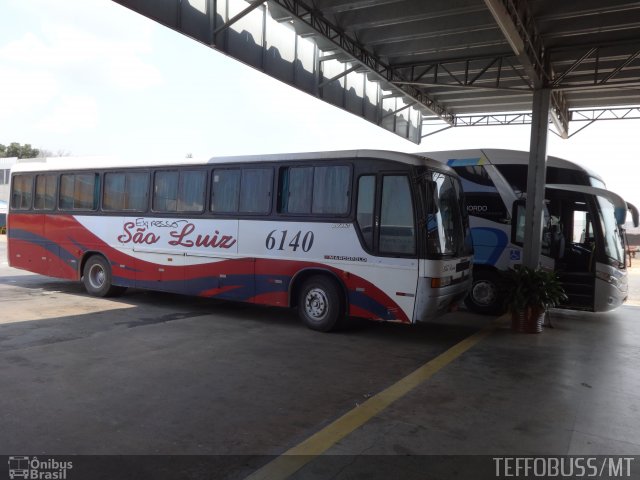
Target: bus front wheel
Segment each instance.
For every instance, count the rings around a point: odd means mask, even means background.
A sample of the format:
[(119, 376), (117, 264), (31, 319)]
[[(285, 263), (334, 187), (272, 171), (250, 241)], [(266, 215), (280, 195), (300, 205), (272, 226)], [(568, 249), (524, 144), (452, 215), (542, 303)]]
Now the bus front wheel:
[(319, 275), (308, 278), (301, 287), (298, 299), (298, 312), (300, 317), (307, 326), (314, 330), (325, 332), (331, 331), (337, 327), (344, 313), (344, 306), (343, 295), (335, 281), (325, 276)]
[(112, 278), (110, 265), (106, 259), (100, 255), (92, 255), (86, 262), (84, 266), (82, 280), (86, 290), (91, 295), (101, 297), (106, 297), (118, 295), (124, 292), (127, 288), (112, 285)]
[(498, 292), (500, 281), (499, 274), (492, 271), (480, 270), (473, 273), (473, 282), (470, 291), (465, 299), (465, 305), (472, 311), (476, 313), (494, 315), (498, 315), (505, 312)]

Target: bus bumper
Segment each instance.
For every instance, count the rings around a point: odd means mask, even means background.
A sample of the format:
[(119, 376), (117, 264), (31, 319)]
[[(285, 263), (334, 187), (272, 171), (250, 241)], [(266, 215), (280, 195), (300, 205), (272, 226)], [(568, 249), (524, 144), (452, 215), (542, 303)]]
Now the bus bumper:
[(597, 276), (596, 279), (594, 305), (594, 312), (603, 312), (612, 310), (622, 305), (628, 296), (628, 285), (626, 276), (619, 278), (617, 282), (611, 280), (607, 281)]
[(453, 308), (465, 297), (471, 286), (472, 279), (469, 275), (465, 280), (450, 286), (437, 288), (431, 288), (431, 278), (425, 277), (419, 278), (418, 285), (416, 302), (414, 312), (413, 323), (432, 320), (447, 313)]

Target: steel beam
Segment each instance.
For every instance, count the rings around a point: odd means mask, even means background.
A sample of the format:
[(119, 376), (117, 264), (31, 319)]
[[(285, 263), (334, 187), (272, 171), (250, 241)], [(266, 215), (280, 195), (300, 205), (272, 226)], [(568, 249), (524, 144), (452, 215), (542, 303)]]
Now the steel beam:
[(532, 124), (532, 114), (529, 112), (521, 112), (517, 113), (501, 114), (469, 116), (456, 116), (456, 127), (461, 126), (471, 126), (516, 125)]
[[(535, 89), (540, 89), (546, 87), (552, 77), (550, 70), (544, 63), (544, 47), (527, 4), (524, 0), (483, 0), (493, 16), (514, 53), (525, 70)], [(567, 103), (562, 93), (558, 92), (551, 97), (552, 107), (551, 112), (553, 122), (563, 139), (568, 137), (568, 112)]]
[(565, 97), (562, 92), (552, 91), (550, 95), (551, 104), (550, 117), (560, 137), (566, 139), (569, 137), (568, 131), (569, 115), (568, 104)]
[(547, 89), (538, 89), (534, 93), (530, 147), (530, 153), (527, 183), (527, 195), (524, 242), (522, 264), (527, 267), (538, 268), (542, 241), (542, 225), (544, 205), (547, 147), (551, 92)]
[(333, 77), (325, 80), (318, 85), (318, 88), (322, 88), (331, 83), (347, 75), (352, 72), (357, 70), (361, 68), (361, 66), (359, 65), (355, 65), (350, 68), (349, 68)]
[[(566, 69), (553, 78), (550, 87), (560, 91), (571, 91), (629, 87), (639, 87), (640, 83), (637, 74), (638, 64), (637, 60), (640, 55), (640, 42), (629, 43), (625, 42), (620, 42), (614, 44), (583, 46), (580, 50), (574, 49), (550, 50), (549, 55), (553, 62), (554, 57), (565, 55), (574, 51), (581, 56), (577, 60), (570, 62), (554, 61), (555, 65), (562, 66), (567, 65)], [(615, 54), (610, 52), (615, 48)]]
[(398, 113), (407, 109), (415, 105), (416, 103), (417, 102), (413, 102), (393, 111), (382, 115), (382, 119), (386, 118), (390, 116), (394, 116)]
[(544, 50), (540, 40), (531, 29), (535, 27), (529, 21), (531, 16), (527, 14), (527, 8), (517, 0), (484, 0), (487, 7), (491, 13), (515, 55), (516, 55), (527, 72), (528, 77), (534, 82), (534, 88), (542, 88), (545, 74), (541, 56)]
[(627, 108), (618, 108), (596, 109), (582, 109), (570, 111), (570, 121), (584, 121), (607, 120), (634, 119), (640, 119), (640, 107), (631, 107)]
[[(614, 44), (584, 46), (544, 51), (555, 70), (549, 69), (550, 78), (544, 86), (555, 92), (603, 90), (628, 87), (633, 88), (640, 86), (640, 80), (633, 70), (639, 70), (640, 43), (621, 42)], [(527, 74), (515, 66), (520, 60), (510, 53), (495, 56), (463, 57), (434, 62), (423, 62), (396, 64), (390, 67), (401, 76), (406, 76), (404, 83), (419, 86), (444, 86), (465, 88), (526, 89), (535, 89)], [(571, 61), (552, 60), (561, 54), (578, 58)], [(604, 55), (613, 47), (622, 51), (616, 55)], [(562, 97), (552, 101), (563, 102)]]
[(401, 76), (407, 71), (408, 75), (403, 83), (424, 86), (450, 86), (466, 88), (520, 89), (532, 90), (533, 86), (525, 74), (517, 69), (512, 61), (515, 57), (511, 55), (500, 55), (488, 57), (473, 57), (426, 63), (395, 65), (391, 68)]
[(213, 33), (214, 40), (218, 34), (227, 29), (253, 11), (258, 8), (265, 4), (267, 0), (257, 0), (248, 7), (230, 19), (224, 24), (217, 28)]
[(605, 120), (640, 119), (640, 108), (610, 108), (612, 109), (589, 110), (576, 110), (570, 112), (570, 120), (580, 122), (589, 122), (570, 134), (569, 139), (588, 127), (596, 121)]
[(332, 24), (317, 11), (297, 0), (269, 0), (274, 4), (288, 11), (299, 22), (316, 31), (337, 48), (349, 55), (354, 62), (358, 62), (381, 81), (388, 82), (394, 88), (399, 90), (406, 97), (410, 98), (442, 119), (447, 123), (453, 124), (454, 116), (444, 107), (428, 95), (411, 86), (395, 86), (393, 82), (402, 80), (392, 68), (375, 55), (367, 50), (360, 43), (348, 36), (339, 28)]
[[(481, 126), (493, 126), (526, 125), (532, 123), (532, 112), (514, 112), (512, 113), (507, 113), (476, 115), (456, 115), (455, 120), (455, 127)], [(640, 119), (640, 106), (638, 107), (606, 108), (607, 109), (582, 109), (569, 111), (569, 122), (588, 122), (590, 124), (596, 121), (611, 120)], [(424, 119), (422, 124), (426, 126), (441, 125), (443, 121), (433, 118)], [(575, 135), (576, 131), (569, 136)]]

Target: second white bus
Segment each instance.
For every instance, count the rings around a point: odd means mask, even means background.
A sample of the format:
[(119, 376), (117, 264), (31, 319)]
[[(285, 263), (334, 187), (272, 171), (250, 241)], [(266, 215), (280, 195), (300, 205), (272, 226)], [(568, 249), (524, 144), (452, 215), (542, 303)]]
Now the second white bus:
[[(626, 266), (622, 227), (629, 205), (616, 194), (607, 190), (603, 180), (595, 173), (567, 160), (548, 156), (546, 171), (545, 212), (541, 258), (542, 265), (557, 272), (569, 298), (561, 307), (590, 311), (606, 311), (616, 308), (626, 300), (628, 291)], [(524, 239), (524, 222), (529, 152), (494, 149), (466, 150), (430, 152), (424, 154), (450, 166), (460, 175), (466, 199), (466, 207), (470, 216), (475, 254), (474, 281), (466, 302), (468, 308), (481, 313), (499, 313), (503, 309), (497, 287), (500, 277), (500, 272), (521, 263)]]

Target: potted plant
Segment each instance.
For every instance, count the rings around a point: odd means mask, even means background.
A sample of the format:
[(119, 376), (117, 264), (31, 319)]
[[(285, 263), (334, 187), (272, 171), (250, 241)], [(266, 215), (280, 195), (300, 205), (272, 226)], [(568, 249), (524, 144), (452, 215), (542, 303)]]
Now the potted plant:
[(511, 313), (512, 329), (517, 332), (536, 333), (541, 332), (547, 310), (556, 306), (567, 299), (566, 295), (555, 272), (541, 269), (535, 269), (523, 266), (505, 272), (503, 286), (506, 309)]

